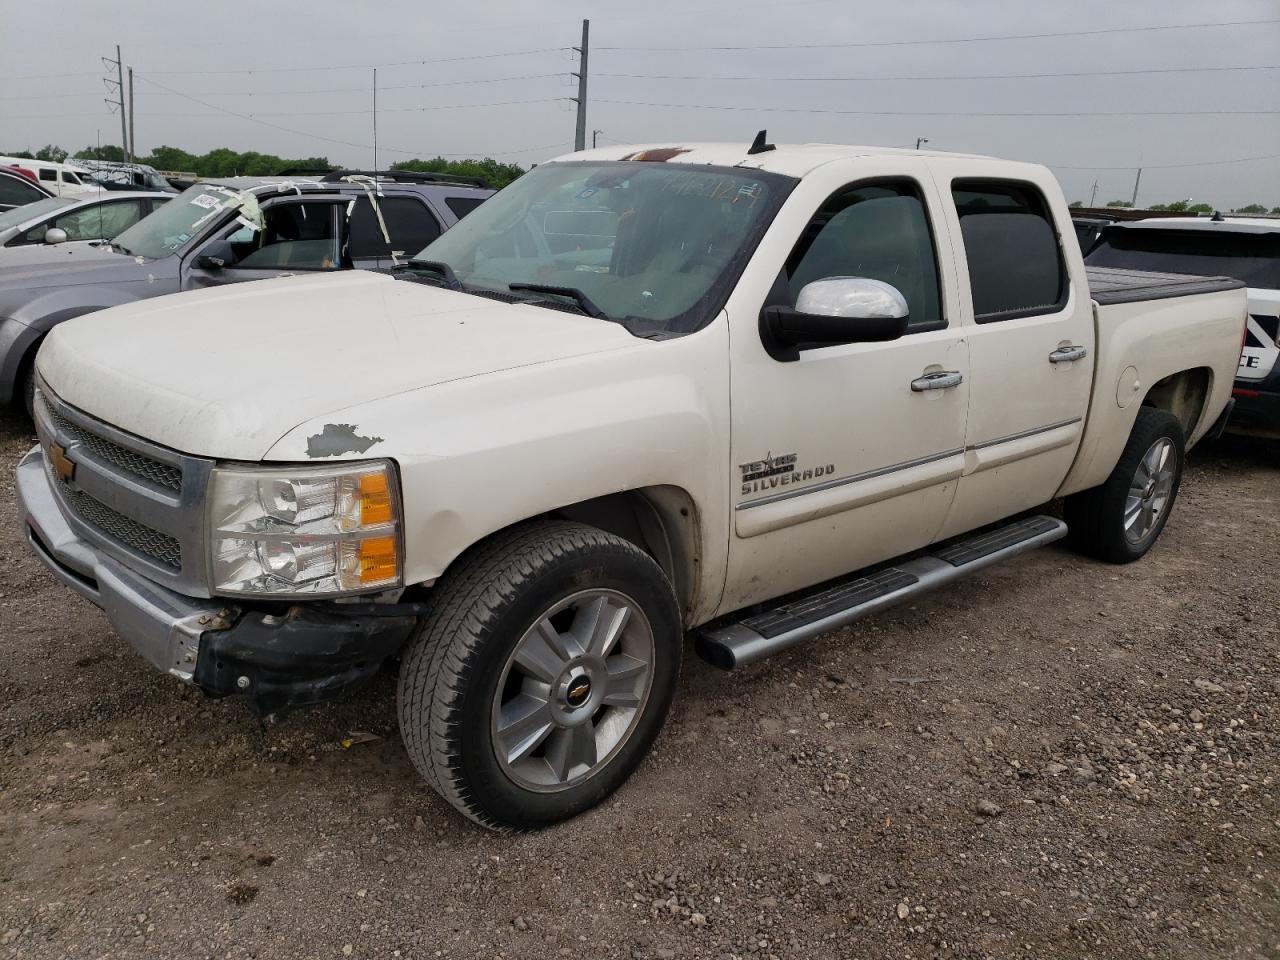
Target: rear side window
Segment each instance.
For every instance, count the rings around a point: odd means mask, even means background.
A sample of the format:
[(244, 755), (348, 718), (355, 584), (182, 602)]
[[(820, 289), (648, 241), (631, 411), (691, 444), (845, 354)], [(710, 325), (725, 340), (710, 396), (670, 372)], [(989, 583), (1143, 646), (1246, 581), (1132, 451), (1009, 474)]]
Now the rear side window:
[(415, 254), (441, 234), (440, 224), (424, 203), (409, 197), (384, 197), (379, 200), (379, 206), (391, 244), (387, 244), (369, 198), (362, 195), (357, 201), (349, 222), (349, 254), (354, 259), (389, 258), (392, 250), (408, 256)]
[(444, 200), (448, 207), (459, 220), (463, 219), (467, 215), (483, 203), (485, 198), (467, 197), (449, 197)]
[(975, 318), (979, 324), (1055, 312), (1066, 303), (1067, 282), (1056, 231), (1046, 203), (1039, 191), (1029, 184), (987, 180), (954, 180), (951, 193), (958, 213), (970, 277)]
[(1280, 289), (1280, 227), (1273, 233), (1248, 233), (1219, 230), (1189, 230), (1110, 227), (1103, 233), (1101, 241), (1085, 260), (1088, 265), (1200, 276), (1222, 276), (1236, 279), (1253, 288)]
[(46, 168), (41, 168), (37, 171), (40, 180), (45, 181), (57, 181), (57, 170)]

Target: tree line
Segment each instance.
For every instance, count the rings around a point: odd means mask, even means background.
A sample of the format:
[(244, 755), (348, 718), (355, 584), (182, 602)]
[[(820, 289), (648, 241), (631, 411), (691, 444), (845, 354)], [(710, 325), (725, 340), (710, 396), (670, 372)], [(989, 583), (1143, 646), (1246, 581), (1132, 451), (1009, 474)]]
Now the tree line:
[[(1137, 209), (1157, 211), (1182, 212), (1196, 214), (1213, 212), (1216, 208), (1210, 204), (1202, 202), (1190, 203), (1185, 199), (1172, 202), (1148, 205)], [(1268, 214), (1268, 208), (1262, 203), (1252, 203), (1226, 212), (1237, 214)], [(1111, 200), (1104, 205), (1108, 208), (1132, 208), (1132, 203), (1124, 200)], [(1074, 201), (1068, 205), (1073, 209), (1084, 208), (1084, 201)], [(1280, 205), (1270, 209), (1269, 214), (1280, 215)]]
[[(176, 147), (161, 145), (135, 161), (163, 171), (194, 173), (202, 177), (254, 176), (277, 176), (287, 171), (321, 173), (341, 168), (326, 157), (287, 158), (253, 151), (242, 152), (223, 147), (201, 154), (195, 154)], [(491, 158), (453, 160), (437, 157), (432, 159), (415, 159), (393, 163), (390, 169), (423, 172), (444, 173), (456, 176), (481, 177), (498, 189), (518, 178), (525, 170), (517, 164), (503, 163)], [(60, 162), (79, 159), (114, 161), (126, 160), (123, 150), (116, 145), (88, 146), (73, 153), (56, 145), (49, 144), (33, 152), (28, 150), (10, 151), (6, 155), (21, 158)]]

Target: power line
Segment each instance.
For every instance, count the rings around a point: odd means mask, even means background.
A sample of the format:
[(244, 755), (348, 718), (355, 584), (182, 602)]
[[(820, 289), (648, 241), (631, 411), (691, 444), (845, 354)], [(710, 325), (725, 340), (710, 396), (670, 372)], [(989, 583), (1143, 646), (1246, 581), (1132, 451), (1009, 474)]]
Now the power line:
[[(380, 108), (379, 113), (424, 112), (447, 110), (481, 108), (563, 102), (573, 99), (566, 97), (554, 97), (472, 103), (439, 104), (417, 107)], [(366, 115), (370, 113), (369, 108), (364, 109), (325, 111), (292, 111), (273, 113), (258, 112), (244, 115), (250, 118), (281, 116), (327, 116)]]
[(1150, 32), (1280, 23), (1280, 17), (1255, 20), (1227, 21), (1126, 27), (1073, 31), (937, 39), (889, 40), (796, 44), (661, 46), (621, 45), (597, 47), (598, 50), (619, 51), (733, 51), (852, 48), (952, 44), (981, 42), (1093, 36), (1108, 34)]
[[(136, 73), (136, 79), (160, 88), (170, 93), (192, 101), (223, 114), (233, 116), (266, 127), (324, 142), (364, 149), (369, 149), (371, 145), (326, 136), (281, 125), (251, 115), (228, 109), (174, 89)], [(380, 144), (380, 149), (408, 156), (476, 156), (476, 153), (466, 154), (443, 154), (438, 151), (414, 150), (386, 146)], [(496, 152), (486, 152), (495, 155), (510, 155), (558, 148), (561, 144), (543, 146)], [(471, 106), (473, 105), (455, 105), (455, 107)]]
[[(1142, 164), (1143, 169), (1172, 169), (1192, 167), (1221, 165), (1280, 159), (1280, 154), (1218, 160), (1189, 162), (1169, 164)], [(1115, 170), (1124, 170), (1128, 171), (1137, 169), (1137, 165), (1119, 166), (1079, 166), (1051, 163), (1044, 164), (1055, 169), (1074, 170), (1098, 170), (1102, 171)]]
[(333, 71), (411, 66), (507, 58), (565, 51), (568, 47), (553, 47), (454, 57), (426, 59), (383, 63), (374, 63), (297, 67), (274, 67), (207, 70), (187, 70), (149, 71), (154, 75), (218, 75)]
[(17, 75), (4, 77), (0, 77), (0, 80), (8, 81), (13, 80), (52, 79), (60, 79), (66, 77), (95, 77), (100, 76), (100, 72), (88, 72), (65, 73), (34, 75)]
[(667, 103), (597, 98), (596, 103), (682, 109), (723, 110), (727, 111), (846, 115), (851, 116), (996, 117), (1045, 118), (1087, 117), (1217, 116), (1230, 115), (1255, 116), (1280, 115), (1280, 110), (1204, 110), (1182, 111), (1087, 111), (1045, 112), (960, 111), (851, 110), (814, 108)]
[(955, 81), (1005, 79), (1065, 78), (1093, 76), (1113, 76), (1271, 70), (1280, 69), (1280, 65), (1251, 65), (1242, 66), (1159, 68), (1103, 71), (1099, 70), (1043, 73), (959, 75), (846, 76), (842, 77), (826, 76), (744, 76), (619, 73), (596, 72), (595, 77), (694, 81), (816, 82), (926, 81), (937, 80)]
[[(519, 75), (469, 80), (459, 80), (399, 85), (379, 85), (379, 91), (419, 89), (485, 84), (551, 78), (561, 78), (566, 75), (562, 72), (527, 75)], [(267, 97), (298, 95), (307, 96), (338, 93), (369, 93), (369, 85), (357, 87), (324, 88), (300, 90), (262, 91), (197, 91), (196, 95)], [(62, 99), (75, 97), (98, 96), (97, 92), (44, 94), (32, 96), (18, 95), (0, 97), (0, 100), (23, 100)], [(162, 92), (153, 95), (162, 96), (175, 95)]]

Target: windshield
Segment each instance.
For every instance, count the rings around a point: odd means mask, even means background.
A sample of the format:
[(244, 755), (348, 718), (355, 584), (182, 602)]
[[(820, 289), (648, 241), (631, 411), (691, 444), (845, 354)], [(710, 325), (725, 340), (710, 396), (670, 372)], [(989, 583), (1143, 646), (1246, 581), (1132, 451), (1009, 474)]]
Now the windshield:
[(40, 217), (48, 213), (76, 202), (73, 198), (50, 197), (18, 207), (0, 214), (0, 230), (19, 225)]
[(1249, 288), (1280, 289), (1280, 223), (1278, 229), (1276, 233), (1250, 233), (1213, 230), (1184, 230), (1111, 227), (1104, 231), (1101, 241), (1085, 258), (1089, 266), (1112, 267), (1201, 276), (1224, 276), (1243, 281)]
[(487, 201), (418, 254), (417, 259), (447, 264), (464, 288), (478, 288), (547, 302), (554, 292), (511, 289), (512, 285), (534, 284), (543, 287), (572, 291), (609, 319), (636, 321), (655, 332), (686, 332), (700, 328), (714, 316), (763, 231), (795, 182), (789, 178), (752, 170), (620, 161), (607, 163), (555, 163), (536, 168)]
[(240, 195), (233, 191), (213, 185), (199, 184), (190, 188), (163, 205), (159, 210), (145, 217), (116, 237), (112, 244), (127, 254), (153, 259), (169, 256), (191, 241), (204, 224), (218, 216), (223, 209), (235, 203)]

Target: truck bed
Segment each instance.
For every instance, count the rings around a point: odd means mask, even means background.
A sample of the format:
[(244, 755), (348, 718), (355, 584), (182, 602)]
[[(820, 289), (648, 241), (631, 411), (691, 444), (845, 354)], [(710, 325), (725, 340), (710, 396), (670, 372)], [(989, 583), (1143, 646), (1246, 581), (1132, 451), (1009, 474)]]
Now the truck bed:
[(1104, 267), (1085, 266), (1092, 299), (1100, 305), (1105, 305), (1171, 298), (1242, 288), (1246, 285), (1241, 281), (1225, 277), (1205, 277)]

